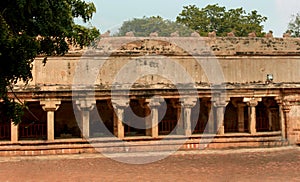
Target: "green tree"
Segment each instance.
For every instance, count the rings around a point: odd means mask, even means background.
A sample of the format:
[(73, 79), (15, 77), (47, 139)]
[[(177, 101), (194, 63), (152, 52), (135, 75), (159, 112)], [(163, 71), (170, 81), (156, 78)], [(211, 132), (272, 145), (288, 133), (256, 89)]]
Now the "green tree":
[(192, 31), (188, 28), (185, 26), (169, 20), (166, 20), (159, 16), (150, 16), (152, 17), (135, 18), (132, 20), (127, 21), (123, 22), (123, 23), (117, 34), (117, 36), (123, 36), (128, 32), (132, 32), (136, 35), (134, 36), (139, 36), (144, 37), (149, 36), (150, 33), (157, 32), (159, 36), (163, 36), (168, 37), (172, 33), (176, 31), (178, 32), (180, 36), (188, 36), (190, 35)]
[(296, 15), (292, 15), (292, 19), (289, 23), (288, 28), (288, 32), (292, 33), (291, 34), (291, 36), (296, 37), (300, 37), (300, 15), (298, 12)]
[(14, 83), (20, 81), (28, 82), (32, 77), (31, 71), (32, 69), (32, 63), (37, 55), (45, 55), (45, 61), (47, 56), (56, 55), (64, 55), (68, 50), (70, 44), (74, 44), (82, 47), (88, 45), (93, 39), (99, 35), (99, 31), (94, 27), (86, 28), (80, 25), (75, 25), (74, 18), (81, 18), (86, 24), (91, 19), (93, 14), (96, 10), (93, 3), (88, 3), (82, 0), (7, 0), (2, 0), (0, 7), (0, 95), (0, 99), (4, 104), (3, 110), (6, 111), (6, 118), (9, 122), (12, 119), (15, 123), (20, 122), (22, 107), (7, 96), (8, 90), (12, 88)]
[(263, 29), (263, 25), (260, 25), (268, 19), (261, 15), (255, 10), (248, 13), (242, 8), (230, 9), (227, 11), (225, 7), (222, 7), (217, 4), (209, 5), (201, 9), (200, 9), (194, 5), (184, 6), (182, 12), (177, 16), (176, 21), (183, 24), (196, 31), (203, 36), (207, 36), (208, 32), (216, 31), (217, 36), (224, 36), (230, 32), (234, 32), (236, 36), (248, 36), (248, 33), (252, 32), (256, 32), (257, 36), (264, 36)]

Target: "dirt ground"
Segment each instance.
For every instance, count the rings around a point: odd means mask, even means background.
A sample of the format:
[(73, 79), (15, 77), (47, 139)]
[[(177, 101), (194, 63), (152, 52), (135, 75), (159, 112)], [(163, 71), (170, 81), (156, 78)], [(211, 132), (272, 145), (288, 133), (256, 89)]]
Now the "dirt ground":
[[(179, 152), (164, 159), (156, 162), (141, 165), (137, 165), (121, 163), (98, 154), (91, 155), (85, 154), (77, 155), (55, 156), (31, 157), (22, 157), (0, 158), (0, 181), (75, 181), (157, 181), (300, 181), (300, 148), (292, 147), (275, 149), (243, 150), (233, 150), (210, 152), (203, 153), (197, 152)], [(135, 159), (149, 157), (156, 157), (153, 155), (143, 156), (132, 157)], [(125, 157), (120, 154), (119, 158)]]

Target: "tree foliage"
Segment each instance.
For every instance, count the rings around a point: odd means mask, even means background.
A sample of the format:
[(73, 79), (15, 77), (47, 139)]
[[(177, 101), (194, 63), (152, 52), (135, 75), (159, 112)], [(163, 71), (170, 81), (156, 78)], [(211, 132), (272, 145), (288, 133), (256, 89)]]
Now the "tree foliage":
[(213, 5), (209, 5), (201, 9), (200, 9), (194, 5), (184, 6), (182, 12), (177, 16), (176, 21), (185, 25), (192, 29), (197, 31), (200, 35), (205, 36), (210, 32), (215, 31), (218, 36), (224, 36), (230, 32), (234, 32), (236, 36), (248, 36), (248, 33), (252, 32), (256, 32), (257, 36), (264, 36), (263, 29), (263, 25), (260, 25), (268, 19), (261, 15), (255, 10), (248, 13), (242, 8), (230, 9), (227, 11), (225, 7), (220, 6), (217, 4)]
[(96, 9), (93, 3), (88, 3), (82, 0), (2, 0), (0, 7), (0, 95), (0, 99), (4, 104), (8, 120), (12, 120), (16, 123), (20, 122), (20, 106), (7, 96), (8, 90), (15, 83), (20, 80), (27, 82), (32, 78), (31, 70), (34, 59), (37, 55), (42, 55), (46, 56), (55, 55), (64, 55), (68, 50), (70, 44), (75, 44), (82, 47), (88, 45), (93, 39), (99, 35), (99, 31), (94, 27), (87, 28), (74, 23), (74, 18), (81, 18), (84, 22), (88, 22), (96, 11)]
[(296, 15), (292, 15), (292, 19), (289, 23), (288, 28), (288, 32), (290, 32), (293, 37), (300, 37), (300, 15), (298, 12)]
[(157, 32), (159, 36), (163, 36), (168, 37), (172, 33), (177, 31), (181, 36), (188, 36), (191, 34), (191, 30), (185, 26), (177, 23), (170, 20), (166, 20), (159, 16), (150, 16), (152, 17), (134, 18), (133, 20), (125, 21), (122, 25), (117, 35), (119, 36), (123, 36), (128, 32), (132, 32), (137, 36), (145, 37), (150, 35), (150, 33)]

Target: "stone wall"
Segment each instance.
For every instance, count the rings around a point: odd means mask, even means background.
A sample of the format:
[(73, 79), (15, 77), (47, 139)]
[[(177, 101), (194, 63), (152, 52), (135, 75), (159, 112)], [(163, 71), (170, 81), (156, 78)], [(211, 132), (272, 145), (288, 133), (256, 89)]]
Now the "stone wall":
[[(157, 72), (157, 76), (146, 77), (139, 80), (140, 84), (154, 84), (161, 83), (169, 84), (169, 81), (158, 76), (162, 73), (176, 77), (183, 71), (170, 67), (171, 62), (181, 66), (194, 80), (195, 83), (208, 83), (213, 82), (211, 77), (224, 77), (221, 82), (234, 83), (265, 83), (267, 74), (273, 74), (275, 83), (290, 83), (299, 82), (300, 78), (300, 39), (292, 38), (239, 38), (233, 37), (219, 38), (197, 38), (193, 37), (157, 38), (153, 39), (147, 38), (125, 37), (112, 37), (101, 40), (97, 48), (83, 53), (75, 54), (70, 53), (69, 55), (62, 57), (50, 57), (45, 65), (42, 62), (43, 58), (37, 58), (34, 64), (32, 85), (71, 85), (74, 81), (74, 74), (81, 74), (76, 71), (78, 64), (85, 64), (87, 74), (91, 69), (100, 71), (98, 75), (93, 75), (95, 84), (107, 85), (111, 85), (115, 77), (122, 67), (130, 63), (141, 70), (133, 72), (131, 67), (123, 72), (130, 75), (148, 71)], [(219, 71), (215, 68), (221, 67)], [(99, 64), (105, 61), (103, 65)]]
[(287, 129), (288, 139), (290, 143), (300, 143), (300, 105), (294, 105), (293, 107), (292, 105), (290, 112), (288, 114), (288, 118)]

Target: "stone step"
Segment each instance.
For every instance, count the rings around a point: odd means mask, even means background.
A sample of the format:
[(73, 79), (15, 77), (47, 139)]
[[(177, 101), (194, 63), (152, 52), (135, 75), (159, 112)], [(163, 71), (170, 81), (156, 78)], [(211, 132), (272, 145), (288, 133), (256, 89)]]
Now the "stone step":
[(246, 138), (240, 137), (224, 138), (220, 137), (216, 138), (207, 138), (209, 137), (201, 138), (180, 138), (182, 139), (174, 138), (145, 141), (125, 141), (104, 139), (106, 140), (94, 139), (89, 141), (83, 140), (64, 141), (48, 143), (46, 142), (24, 142), (17, 144), (9, 144), (0, 146), (0, 156), (25, 156), (48, 155), (69, 154), (92, 153), (109, 153), (132, 152), (146, 152), (169, 151), (192, 150), (211, 150), (215, 149), (244, 148), (263, 148), (287, 146), (290, 144), (286, 140), (282, 140), (281, 136), (270, 136), (268, 137), (250, 137)]

